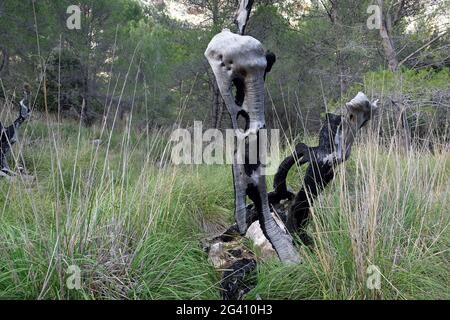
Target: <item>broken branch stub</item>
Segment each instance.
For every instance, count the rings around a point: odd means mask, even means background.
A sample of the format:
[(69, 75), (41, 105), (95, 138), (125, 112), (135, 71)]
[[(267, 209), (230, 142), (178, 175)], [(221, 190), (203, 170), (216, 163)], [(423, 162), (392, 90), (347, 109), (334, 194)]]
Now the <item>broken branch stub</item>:
[[(294, 248), (291, 236), (277, 225), (271, 214), (268, 201), (266, 182), (261, 163), (264, 163), (266, 155), (258, 149), (255, 161), (250, 161), (249, 148), (249, 141), (257, 141), (256, 145), (259, 145), (259, 131), (265, 128), (264, 98), (265, 94), (264, 85), (264, 78), (268, 65), (265, 51), (261, 43), (253, 37), (235, 34), (226, 29), (214, 37), (208, 45), (205, 55), (213, 71), (221, 94), (230, 114), (237, 141), (237, 147), (234, 154), (233, 163), (233, 172), (235, 196), (235, 217), (240, 234), (245, 234), (248, 224), (246, 200), (247, 195), (254, 203), (263, 231), (275, 249), (282, 262), (299, 262), (298, 252)], [(245, 122), (243, 128), (238, 127), (240, 118)], [(233, 95), (233, 85), (237, 93)]]
[(378, 107), (378, 100), (371, 102), (363, 92), (359, 92), (350, 102), (346, 103), (345, 113), (342, 117), (342, 122), (339, 127), (334, 140), (335, 146), (335, 161), (339, 163), (345, 161), (350, 157), (351, 149), (358, 131), (367, 124), (370, 119), (377, 113)]
[(239, 32), (240, 35), (244, 35), (246, 26), (248, 22), (252, 8), (254, 0), (241, 0), (239, 6), (239, 7), (235, 15), (235, 23), (237, 24)]

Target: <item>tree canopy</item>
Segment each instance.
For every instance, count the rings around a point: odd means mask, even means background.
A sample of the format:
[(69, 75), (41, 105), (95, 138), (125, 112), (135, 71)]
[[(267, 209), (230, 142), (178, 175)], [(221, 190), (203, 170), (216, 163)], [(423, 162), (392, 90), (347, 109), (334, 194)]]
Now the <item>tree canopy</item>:
[[(133, 0), (82, 0), (76, 2), (81, 11), (81, 28), (72, 30), (67, 27), (67, 20), (71, 14), (67, 9), (73, 2), (66, 0), (13, 1), (5, 0), (0, 2), (0, 74), (3, 97), (13, 93), (25, 82), (29, 82), (38, 94), (38, 106), (41, 110), (83, 113), (80, 108), (84, 99), (87, 112), (85, 117), (97, 118), (118, 107), (121, 117), (133, 108), (140, 120), (152, 125), (165, 125), (180, 121), (187, 123), (194, 119), (206, 121), (217, 127), (226, 126), (227, 119), (212, 75), (205, 61), (203, 53), (212, 36), (222, 28), (235, 28), (232, 22), (237, 0), (182, 0), (175, 2), (191, 14), (202, 17), (201, 23), (178, 19), (163, 1), (148, 2)], [(297, 0), (293, 1), (257, 1), (246, 32), (261, 41), (267, 49), (275, 53), (277, 61), (268, 79), (268, 111), (271, 126), (291, 125), (295, 128), (315, 128), (321, 113), (331, 106), (323, 101), (339, 101), (350, 96), (364, 83), (367, 73), (382, 70), (394, 72), (429, 70), (436, 73), (450, 66), (450, 40), (448, 21), (444, 19), (450, 7), (448, 0), (361, 1), (339, 0)], [(370, 29), (367, 25), (371, 12), (367, 9), (374, 4), (380, 8), (380, 29)]]

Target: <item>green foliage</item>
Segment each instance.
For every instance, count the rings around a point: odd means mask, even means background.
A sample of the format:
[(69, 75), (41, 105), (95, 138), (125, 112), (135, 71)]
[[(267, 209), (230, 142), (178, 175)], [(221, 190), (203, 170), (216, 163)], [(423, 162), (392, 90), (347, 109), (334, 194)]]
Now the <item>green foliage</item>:
[[(391, 94), (401, 88), (402, 92), (416, 96), (424, 94), (432, 90), (440, 90), (438, 89), (447, 90), (450, 79), (450, 68), (443, 68), (442, 70), (424, 69), (418, 71), (404, 68), (400, 74), (395, 74), (386, 70), (368, 72), (365, 76), (366, 82), (366, 86), (368, 86), (376, 92), (384, 92), (387, 94)], [(400, 78), (400, 82), (396, 81)]]
[[(170, 151), (166, 135), (155, 132), (144, 138), (133, 130), (117, 128), (109, 134), (96, 127), (85, 128), (74, 122), (58, 123), (51, 119), (47, 123), (35, 119), (22, 136), (24, 161), (37, 181), (31, 183), (19, 178), (11, 182), (0, 180), (0, 202), (5, 204), (0, 211), (0, 298), (90, 299), (220, 299), (220, 274), (212, 268), (200, 244), (206, 236), (203, 225), (213, 223), (225, 226), (233, 222), (233, 200), (232, 177), (229, 166), (172, 166), (168, 157)], [(447, 154), (417, 154), (414, 161), (394, 149), (388, 149), (374, 143), (354, 147), (350, 160), (338, 171), (336, 179), (316, 202), (309, 231), (315, 240), (314, 248), (299, 248), (303, 263), (293, 266), (282, 265), (274, 259), (258, 262), (257, 285), (245, 298), (282, 299), (422, 299), (447, 297), (449, 272), (447, 248), (450, 242), (446, 228), (450, 220), (446, 189), (450, 170)], [(381, 290), (368, 290), (365, 285), (367, 267), (375, 263), (382, 273)], [(82, 272), (81, 290), (68, 290), (66, 282), (70, 265), (79, 266)], [(292, 170), (287, 182), (295, 189), (300, 188), (305, 169)], [(92, 144), (92, 139), (102, 139), (98, 149)]]
[[(8, 98), (21, 90), (23, 82), (31, 83), (36, 99), (33, 111), (49, 111), (50, 115), (37, 112), (21, 134), (22, 157), (14, 155), (17, 162), (24, 162), (36, 181), (30, 182), (18, 178), (11, 182), (0, 181), (0, 298), (35, 299), (219, 299), (220, 275), (211, 266), (199, 242), (206, 236), (204, 226), (210, 224), (225, 226), (233, 222), (233, 194), (231, 169), (227, 166), (171, 166), (168, 134), (159, 126), (188, 125), (193, 119), (209, 123), (214, 78), (203, 54), (211, 38), (224, 26), (233, 28), (230, 18), (236, 3), (229, 1), (207, 13), (214, 20), (212, 24), (194, 25), (169, 17), (166, 11), (132, 0), (82, 0), (77, 2), (82, 8), (81, 30), (68, 30), (66, 8), (74, 2), (68, 0), (12, 1), (0, 1), (0, 51), (10, 57), (0, 74), (2, 96)], [(300, 248), (302, 264), (286, 267), (275, 260), (258, 261), (257, 285), (246, 298), (303, 299), (414, 299), (449, 298), (448, 237), (449, 213), (447, 194), (450, 169), (446, 152), (403, 154), (395, 147), (386, 150), (378, 141), (354, 147), (352, 158), (340, 171), (336, 179), (315, 204), (310, 231), (316, 242), (313, 248)], [(277, 55), (277, 61), (267, 79), (267, 126), (282, 128), (288, 140), (286, 149), (292, 149), (294, 138), (318, 130), (320, 114), (338, 109), (361, 89), (373, 98), (381, 98), (384, 110), (390, 110), (390, 100), (397, 100), (410, 108), (408, 115), (430, 113), (426, 122), (448, 129), (448, 108), (436, 108), (436, 102), (447, 104), (450, 73), (448, 66), (448, 35), (435, 41), (407, 59), (398, 73), (386, 71), (377, 30), (368, 31), (366, 25), (368, 1), (341, 0), (337, 9), (338, 22), (332, 20), (320, 1), (262, 2), (255, 6), (247, 31)], [(415, 17), (419, 28), (408, 33), (405, 19), (394, 29), (400, 61), (426, 44), (436, 31), (425, 17)], [(83, 97), (88, 110), (106, 121), (87, 129), (74, 120), (56, 121), (56, 113), (73, 107), (79, 115)], [(383, 274), (381, 290), (368, 290), (365, 283), (367, 266), (374, 262)], [(66, 284), (69, 265), (79, 266), (82, 271), (82, 289), (69, 291)], [(289, 185), (299, 190), (305, 167), (290, 171)], [(317, 137), (303, 136), (302, 141), (312, 141)], [(120, 117), (128, 111), (130, 118)]]

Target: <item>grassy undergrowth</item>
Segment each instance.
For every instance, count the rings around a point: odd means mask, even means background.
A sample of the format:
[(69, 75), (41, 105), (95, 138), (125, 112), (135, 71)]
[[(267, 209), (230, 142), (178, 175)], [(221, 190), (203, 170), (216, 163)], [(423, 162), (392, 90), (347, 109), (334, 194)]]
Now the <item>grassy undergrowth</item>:
[[(113, 132), (101, 127), (86, 129), (75, 123), (62, 123), (35, 119), (25, 128), (20, 145), (14, 148), (14, 160), (24, 162), (35, 179), (32, 183), (19, 177), (12, 181), (0, 180), (0, 298), (65, 299), (220, 299), (219, 285), (220, 277), (209, 263), (200, 243), (204, 235), (204, 225), (212, 222), (226, 225), (233, 220), (233, 193), (230, 166), (171, 166), (166, 134), (156, 131), (147, 134), (134, 132), (125, 124), (122, 129)], [(338, 170), (337, 177), (315, 204), (310, 231), (315, 241), (314, 248), (300, 248), (302, 264), (290, 266), (281, 265), (275, 259), (259, 263), (257, 275), (258, 283), (246, 298), (305, 299), (411, 299), (450, 298), (449, 230), (450, 216), (449, 194), (450, 164), (448, 152), (403, 154), (395, 148), (382, 147), (372, 142), (364, 142), (355, 147), (350, 161)], [(381, 288), (373, 290), (367, 288), (367, 267), (375, 265), (381, 273)], [(81, 285), (79, 289), (69, 289), (67, 283), (72, 273), (71, 265), (81, 270)], [(303, 167), (289, 175), (290, 185), (299, 188)]]

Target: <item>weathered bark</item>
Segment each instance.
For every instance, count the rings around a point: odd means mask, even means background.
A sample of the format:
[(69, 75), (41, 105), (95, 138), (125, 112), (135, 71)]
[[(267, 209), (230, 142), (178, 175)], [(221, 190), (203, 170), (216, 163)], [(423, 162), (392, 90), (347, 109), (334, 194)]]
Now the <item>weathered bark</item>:
[(0, 51), (2, 55), (1, 57), (0, 68), (0, 75), (3, 71), (4, 74), (8, 74), (9, 72), (9, 53), (7, 48), (2, 46), (0, 46)]
[(14, 123), (7, 127), (3, 127), (0, 122), (0, 170), (1, 176), (8, 175), (15, 175), (9, 168), (6, 158), (10, 151), (12, 145), (16, 143), (18, 138), (18, 130), (22, 124), (30, 115), (31, 110), (29, 108), (29, 100), (30, 92), (27, 86), (24, 93), (24, 98), (20, 102), (20, 109), (18, 118), (14, 122)]
[(310, 244), (311, 240), (305, 231), (306, 226), (309, 218), (310, 208), (318, 194), (333, 180), (335, 167), (349, 158), (351, 147), (354, 141), (354, 137), (358, 130), (364, 126), (372, 117), (377, 108), (378, 101), (370, 102), (364, 94), (360, 93), (347, 104), (347, 113), (343, 116), (328, 114), (320, 132), (319, 146), (311, 147), (301, 143), (297, 145), (293, 154), (285, 159), (280, 166), (274, 180), (274, 191), (269, 196), (270, 203), (275, 206), (283, 200), (290, 200), (294, 194), (287, 189), (286, 182), (287, 174), (296, 161), (301, 165), (309, 161), (301, 190), (296, 194), (286, 218), (286, 225), (289, 231), (297, 233), (305, 244)]
[[(363, 93), (359, 94), (347, 104), (347, 111), (344, 116), (328, 113), (320, 131), (319, 146), (311, 147), (301, 143), (296, 146), (294, 152), (281, 163), (274, 179), (274, 191), (268, 194), (269, 205), (275, 210), (286, 226), (289, 232), (298, 234), (302, 242), (307, 245), (311, 244), (312, 240), (307, 234), (305, 230), (309, 219), (310, 209), (315, 199), (333, 179), (335, 167), (348, 159), (350, 155), (351, 147), (354, 141), (354, 136), (360, 128), (366, 125), (378, 108), (378, 100), (370, 102)], [(296, 162), (299, 166), (309, 162), (301, 189), (296, 195), (288, 189), (286, 182), (287, 175)], [(246, 212), (245, 219), (239, 222), (246, 224), (245, 229), (260, 218), (258, 207), (250, 205), (245, 208)], [(237, 224), (232, 226), (214, 240), (225, 242), (231, 241), (240, 232)]]
[(220, 91), (215, 81), (213, 81), (213, 87), (212, 91), (213, 95), (212, 118), (211, 120), (213, 128), (218, 129), (221, 127), (224, 103), (222, 98), (220, 94)]
[(387, 27), (385, 21), (383, 21), (381, 25), (380, 32), (379, 30), (382, 43), (384, 53), (388, 63), (389, 69), (394, 72), (397, 71), (399, 63), (398, 60), (397, 56), (393, 43), (390, 32)]
[(384, 5), (384, 0), (378, 0), (378, 4), (380, 7), (382, 12), (381, 17), (381, 25), (379, 31), (380, 36), (385, 57), (388, 63), (389, 69), (394, 72), (398, 70), (399, 63), (396, 51), (394, 45), (392, 37), (392, 30), (393, 24), (390, 15), (387, 13), (383, 13)]
[(337, 163), (329, 162), (326, 157), (335, 151), (335, 137), (341, 124), (342, 120), (341, 116), (328, 114), (327, 118), (322, 127), (320, 134), (321, 139), (318, 147), (309, 147), (302, 143), (297, 145), (293, 154), (285, 159), (280, 166), (274, 180), (274, 192), (268, 195), (272, 205), (275, 205), (283, 200), (290, 200), (293, 196), (292, 192), (287, 191), (286, 178), (289, 171), (296, 162), (300, 165), (310, 162), (306, 171), (302, 188), (296, 195), (289, 209), (286, 219), (286, 226), (290, 232), (296, 232), (304, 244), (308, 245), (312, 242), (304, 230), (308, 221), (310, 208), (314, 200), (317, 196), (327, 185), (334, 177), (334, 173), (333, 166)]
[(245, 29), (251, 12), (254, 1), (255, 0), (244, 0), (242, 1), (241, 1), (238, 9), (235, 15), (235, 22), (238, 26), (239, 34), (243, 35), (245, 33)]
[(248, 285), (244, 283), (246, 276), (252, 272), (256, 269), (256, 259), (250, 259), (244, 258), (237, 261), (233, 264), (224, 272), (221, 283), (222, 293), (223, 300), (241, 300), (245, 294), (251, 290)]
[[(257, 151), (256, 162), (252, 161), (254, 155), (250, 154), (249, 145), (250, 141), (259, 145), (259, 131), (265, 128), (264, 99), (265, 95), (264, 84), (264, 77), (267, 71), (271, 66), (260, 42), (252, 37), (233, 34), (228, 30), (224, 30), (213, 38), (207, 48), (205, 55), (213, 70), (220, 91), (231, 117), (232, 126), (235, 131), (237, 143), (233, 164), (233, 172), (235, 195), (235, 217), (240, 235), (246, 233), (249, 219), (246, 202), (247, 195), (253, 202), (263, 231), (283, 262), (299, 262), (299, 256), (293, 245), (291, 236), (280, 228), (272, 216), (269, 206), (266, 183), (262, 165), (265, 155)], [(238, 120), (242, 117), (245, 121), (245, 127), (240, 129)], [(236, 94), (234, 97), (232, 90), (233, 84), (236, 88)], [(241, 152), (244, 147), (246, 152)]]

